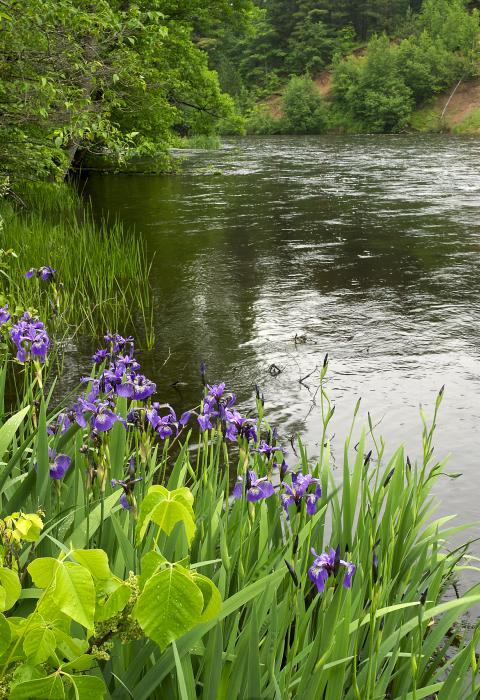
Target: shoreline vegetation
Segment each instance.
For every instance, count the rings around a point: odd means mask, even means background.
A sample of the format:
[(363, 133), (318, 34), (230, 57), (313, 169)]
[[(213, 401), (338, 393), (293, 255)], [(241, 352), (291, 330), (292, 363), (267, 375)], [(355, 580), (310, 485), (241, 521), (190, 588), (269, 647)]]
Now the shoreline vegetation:
[[(270, 427), (259, 390), (255, 409), (243, 415), (236, 408), (236, 398), (223, 383), (210, 384), (205, 365), (199, 369), (199, 403), (178, 417), (173, 407), (157, 402), (156, 385), (140, 372), (133, 338), (107, 333), (104, 345), (93, 354), (91, 375), (81, 381), (77, 397), (53, 406), (44, 380), (53, 341), (42, 322), (17, 308), (13, 314), (4, 306), (0, 320), (6, 346), (1, 384), (13, 372), (22, 386), (14, 412), (2, 413), (0, 494), (0, 698), (121, 698), (127, 694), (140, 700), (244, 697), (423, 698), (435, 695), (441, 700), (474, 700), (480, 691), (477, 649), (480, 624), (467, 624), (463, 616), (480, 603), (480, 583), (461, 594), (457, 580), (463, 570), (479, 572), (476, 558), (468, 554), (469, 542), (452, 550), (448, 539), (472, 526), (435, 517), (436, 504), (430, 493), (438, 479), (447, 478), (445, 463), (433, 459), (433, 439), (444, 390), (439, 391), (431, 423), (423, 413), (423, 457), (413, 464), (402, 446), (391, 454), (372, 426), (357, 428), (358, 401), (344, 447), (342, 468), (333, 467), (328, 427), (334, 412), (327, 393), (328, 357), (319, 375), (322, 414), (320, 455), (309, 456), (299, 437), (287, 464), (280, 426)], [(44, 265), (27, 278), (33, 283), (60, 284), (61, 272)]]

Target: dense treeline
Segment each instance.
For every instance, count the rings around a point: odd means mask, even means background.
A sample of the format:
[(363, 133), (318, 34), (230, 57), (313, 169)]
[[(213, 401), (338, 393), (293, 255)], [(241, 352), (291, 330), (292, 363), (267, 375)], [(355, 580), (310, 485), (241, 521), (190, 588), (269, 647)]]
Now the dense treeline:
[(0, 172), (15, 180), (63, 176), (75, 158), (89, 150), (96, 152), (106, 149), (120, 157), (131, 150), (140, 153), (164, 153), (175, 132), (209, 133), (221, 119), (233, 116), (232, 100), (221, 91), (216, 73), (208, 68), (207, 55), (192, 40), (193, 23), (222, 21), (223, 26), (240, 22), (250, 0), (136, 0), (96, 0), (1, 0), (0, 12)]
[[(250, 112), (249, 129), (258, 133), (321, 132), (328, 128), (352, 131), (400, 131), (408, 125), (415, 107), (456, 82), (476, 75), (478, 71), (480, 24), (477, 4), (462, 0), (373, 0), (258, 0), (251, 18), (250, 34), (238, 39), (227, 29), (222, 31), (222, 41), (211, 53), (222, 83), (243, 105), (253, 98), (253, 102), (273, 94), (283, 95), (282, 105), (283, 119), (273, 118), (270, 110), (258, 106)], [(310, 82), (326, 69), (332, 82), (328, 105), (322, 104), (322, 99)], [(296, 116), (293, 120), (288, 107), (293, 92)], [(285, 89), (290, 76), (303, 76), (300, 80), (294, 77)]]

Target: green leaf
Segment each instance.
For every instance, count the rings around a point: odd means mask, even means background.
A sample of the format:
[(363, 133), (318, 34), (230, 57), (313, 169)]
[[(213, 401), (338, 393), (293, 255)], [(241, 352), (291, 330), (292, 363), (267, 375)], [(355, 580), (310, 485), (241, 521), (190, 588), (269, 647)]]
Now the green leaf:
[(193, 572), (192, 577), (195, 583), (200, 589), (202, 593), (204, 601), (204, 605), (201, 616), (198, 622), (206, 622), (214, 618), (220, 611), (222, 605), (222, 601), (220, 593), (218, 589), (208, 577)]
[(79, 563), (89, 570), (94, 579), (98, 579), (103, 580), (111, 578), (112, 574), (109, 567), (108, 557), (105, 551), (98, 549), (83, 550), (83, 549), (72, 550), (72, 557)]
[(11, 690), (9, 696), (10, 700), (27, 700), (47, 698), (51, 700), (56, 700), (65, 698), (64, 688), (60, 677), (56, 675), (52, 675), (45, 678), (24, 682), (17, 685)]
[(184, 487), (171, 491), (161, 486), (152, 486), (149, 490), (141, 505), (136, 530), (137, 544), (141, 542), (150, 521), (155, 522), (168, 536), (178, 522), (183, 522), (188, 540), (191, 541), (195, 532), (195, 525), (192, 507), (193, 497), (190, 491)]
[(156, 574), (149, 579), (135, 606), (133, 614), (147, 636), (154, 640), (162, 651), (173, 640), (181, 636), (195, 625), (202, 613), (204, 606), (204, 600), (201, 590), (195, 583), (192, 576), (186, 570), (171, 564), (167, 569)]
[(109, 596), (104, 603), (97, 602), (95, 614), (95, 621), (101, 621), (108, 620), (116, 615), (124, 609), (130, 599), (132, 592), (130, 588), (122, 582)]
[(55, 651), (57, 645), (55, 635), (51, 630), (46, 627), (42, 627), (38, 626), (30, 629), (26, 635), (23, 642), (23, 649), (27, 657), (28, 662), (37, 665), (45, 662)]
[(77, 691), (76, 700), (103, 700), (107, 691), (105, 684), (102, 679), (96, 676), (83, 675), (79, 676), (70, 676), (70, 679)]
[(36, 448), (37, 475), (36, 482), (36, 489), (37, 499), (39, 503), (45, 505), (48, 513), (50, 490), (50, 479), (49, 472), (50, 468), (48, 450), (48, 438), (46, 418), (46, 409), (45, 402), (43, 398), (40, 407), (38, 422), (38, 428)]
[(3, 457), (14, 437), (17, 430), (30, 410), (30, 406), (27, 406), (16, 414), (10, 417), (0, 429), (0, 459)]
[(55, 578), (55, 587), (52, 593), (53, 599), (62, 612), (89, 630), (93, 628), (95, 604), (95, 589), (92, 576), (88, 570), (80, 565), (67, 562), (59, 562)]
[(19, 598), (21, 593), (21, 587), (18, 576), (14, 571), (0, 566), (0, 590), (5, 594), (0, 601), (0, 612), (12, 608)]
[(35, 585), (39, 588), (45, 589), (52, 583), (58, 566), (58, 560), (51, 557), (45, 557), (43, 558), (36, 559), (28, 565), (27, 569)]
[(7, 650), (10, 644), (11, 638), (11, 634), (10, 627), (4, 615), (0, 613), (0, 656)]

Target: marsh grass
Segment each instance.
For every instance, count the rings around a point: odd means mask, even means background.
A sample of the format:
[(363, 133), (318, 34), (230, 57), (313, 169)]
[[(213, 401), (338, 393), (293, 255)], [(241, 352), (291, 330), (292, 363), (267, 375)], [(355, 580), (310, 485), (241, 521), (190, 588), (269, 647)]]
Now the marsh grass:
[[(0, 215), (4, 222), (0, 236), (0, 247), (4, 250), (13, 249), (17, 257), (8, 256), (8, 266), (3, 275), (0, 291), (10, 304), (10, 308), (19, 307), (34, 309), (58, 332), (69, 335), (76, 333), (97, 335), (105, 329), (115, 330), (119, 328), (135, 330), (146, 346), (151, 347), (153, 343), (152, 316), (152, 300), (149, 279), (150, 266), (143, 241), (133, 233), (125, 231), (119, 223), (107, 224), (96, 224), (88, 209), (71, 188), (64, 185), (43, 185), (27, 188), (16, 201), (0, 199)], [(50, 265), (57, 271), (54, 285), (34, 279), (25, 279), (25, 272), (32, 267), (39, 267), (46, 264)]]
[[(99, 666), (112, 698), (212, 698), (314, 698), (358, 700), (405, 699), (473, 700), (479, 693), (477, 651), (480, 629), (467, 630), (461, 623), (461, 616), (480, 602), (480, 583), (454, 600), (446, 600), (445, 591), (464, 566), (479, 572), (465, 557), (467, 546), (448, 552), (448, 538), (470, 526), (450, 524), (450, 518), (436, 518), (432, 489), (445, 470), (445, 463), (433, 461), (433, 438), (443, 393), (439, 393), (431, 423), (423, 416), (423, 458), (411, 465), (402, 446), (388, 456), (382, 438), (373, 434), (373, 453), (367, 453), (366, 440), (373, 427), (356, 428), (357, 405), (343, 452), (343, 469), (333, 469), (328, 429), (334, 411), (324, 387), (326, 364), (321, 375), (322, 415), (320, 453), (313, 461), (299, 439), (293, 471), (311, 472), (321, 481), (322, 495), (313, 518), (291, 507), (288, 520), (280, 507), (278, 476), (274, 496), (256, 503), (231, 499), (231, 477), (253, 468), (258, 474), (276, 476), (273, 464), (241, 440), (232, 454), (219, 426), (197, 438), (194, 430), (155, 444), (144, 427), (125, 431), (120, 422), (103, 438), (101, 447), (89, 444), (86, 432), (74, 424), (63, 436), (47, 437), (47, 425), (55, 416), (33, 380), (26, 383), (23, 411), (6, 445), (0, 431), (0, 450), (5, 458), (0, 477), (2, 514), (17, 508), (32, 512), (42, 505), (46, 513), (46, 527), (35, 550), (35, 556), (55, 556), (71, 547), (102, 547), (107, 551), (112, 571), (120, 578), (141, 570), (142, 556), (153, 548), (171, 561), (185, 561), (215, 582), (224, 600), (219, 616), (182, 636), (162, 653), (152, 641), (115, 642), (108, 659)], [(110, 478), (121, 478), (131, 454), (143, 479), (134, 490), (139, 509), (150, 485), (161, 482), (170, 490), (186, 485), (193, 492), (196, 532), (190, 549), (181, 522), (169, 535), (148, 529), (140, 544), (134, 545), (134, 514), (119, 507), (117, 490), (110, 488)], [(342, 557), (358, 565), (351, 590), (343, 588), (341, 575), (329, 578), (324, 592), (320, 595), (306, 574), (312, 563), (311, 546), (319, 552), (338, 546)], [(73, 465), (63, 482), (50, 483), (37, 475), (46, 472), (46, 444), (71, 456)], [(89, 486), (85, 476), (98, 448), (107, 460), (108, 475), (103, 492), (94, 484)], [(261, 402), (257, 402), (259, 432), (272, 436)], [(126, 417), (126, 399), (117, 398), (116, 412)], [(22, 554), (23, 565), (33, 556), (29, 546)]]

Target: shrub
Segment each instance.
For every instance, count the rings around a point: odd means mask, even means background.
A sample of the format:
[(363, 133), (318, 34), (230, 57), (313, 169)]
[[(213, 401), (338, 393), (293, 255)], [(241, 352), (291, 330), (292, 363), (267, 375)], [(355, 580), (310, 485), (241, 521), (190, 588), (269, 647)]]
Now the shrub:
[(319, 134), (325, 131), (327, 123), (327, 116), (325, 107), (322, 99), (313, 82), (308, 76), (300, 77), (295, 76), (290, 79), (283, 97), (284, 125), (286, 133), (309, 134)]
[(253, 107), (246, 119), (246, 129), (248, 134), (261, 135), (271, 135), (281, 133), (281, 121), (273, 117), (267, 106), (263, 104), (260, 104)]

